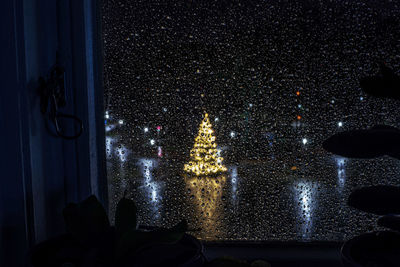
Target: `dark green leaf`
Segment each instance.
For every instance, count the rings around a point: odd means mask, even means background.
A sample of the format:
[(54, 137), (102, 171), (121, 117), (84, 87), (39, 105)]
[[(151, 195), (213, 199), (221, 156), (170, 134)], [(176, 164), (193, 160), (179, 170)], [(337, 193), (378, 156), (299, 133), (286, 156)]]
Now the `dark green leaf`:
[(187, 228), (187, 224), (185, 220), (184, 220), (179, 223), (170, 229), (162, 229), (149, 232), (142, 231), (132, 230), (123, 235), (121, 239), (118, 243), (116, 249), (116, 258), (120, 259), (127, 254), (133, 254), (139, 250), (148, 247), (160, 244), (174, 244), (180, 240), (181, 240), (184, 235)]
[(100, 232), (107, 231), (110, 226), (109, 222), (108, 217), (104, 208), (94, 195), (93, 195), (88, 198), (79, 204), (81, 215), (84, 220), (84, 222), (91, 232), (97, 233)]
[(67, 232), (71, 233), (76, 237), (74, 238), (79, 238), (81, 235), (85, 233), (85, 231), (82, 225), (83, 223), (80, 214), (78, 205), (74, 203), (69, 203), (63, 210), (63, 215), (66, 227)]
[(137, 226), (137, 208), (134, 202), (134, 201), (131, 200), (124, 197), (119, 201), (116, 209), (115, 222), (115, 226), (118, 238), (122, 237), (124, 234), (131, 230), (135, 230)]
[(107, 215), (103, 207), (94, 195), (90, 197), (78, 204), (70, 203), (63, 211), (64, 218), (66, 225), (67, 231), (71, 233), (79, 240), (83, 242), (90, 242), (90, 239), (100, 233), (106, 232), (110, 227)]
[(186, 232), (188, 229), (188, 225), (186, 220), (183, 220), (177, 224), (170, 229), (171, 231), (180, 232)]

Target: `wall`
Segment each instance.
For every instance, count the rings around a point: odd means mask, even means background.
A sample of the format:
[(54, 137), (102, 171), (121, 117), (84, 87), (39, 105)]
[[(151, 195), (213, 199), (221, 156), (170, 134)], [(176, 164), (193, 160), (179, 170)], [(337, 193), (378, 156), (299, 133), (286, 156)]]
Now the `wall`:
[[(95, 22), (98, 15), (94, 1), (64, 0), (16, 0), (3, 1), (0, 13), (2, 27), (1, 64), (0, 115), (1, 145), (0, 202), (0, 266), (22, 266), (26, 261), (27, 252), (33, 244), (65, 232), (61, 210), (67, 202), (78, 201), (94, 193), (106, 204), (106, 190), (103, 148), (104, 134), (101, 129), (103, 123), (101, 73), (101, 55), (98, 26)], [(40, 111), (37, 90), (39, 77), (47, 75), (50, 68), (55, 64), (57, 50), (59, 62), (66, 68), (66, 84), (67, 106), (61, 111), (79, 116), (84, 124), (84, 133), (76, 140), (64, 140), (51, 133), (45, 126), (50, 122)], [(88, 51), (91, 51), (91, 56), (87, 57)]]

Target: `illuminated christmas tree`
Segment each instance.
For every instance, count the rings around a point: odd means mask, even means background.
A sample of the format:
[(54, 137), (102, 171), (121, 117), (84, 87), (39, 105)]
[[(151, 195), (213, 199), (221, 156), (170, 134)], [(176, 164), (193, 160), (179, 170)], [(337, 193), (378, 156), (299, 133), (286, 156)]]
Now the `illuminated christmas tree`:
[(226, 167), (222, 165), (223, 158), (219, 156), (219, 151), (217, 148), (216, 139), (213, 133), (212, 126), (209, 119), (208, 114), (206, 113), (200, 125), (198, 135), (195, 139), (195, 143), (193, 148), (190, 152), (191, 159), (188, 164), (185, 164), (184, 169), (186, 172), (191, 173), (197, 175), (207, 175), (220, 173), (227, 171)]

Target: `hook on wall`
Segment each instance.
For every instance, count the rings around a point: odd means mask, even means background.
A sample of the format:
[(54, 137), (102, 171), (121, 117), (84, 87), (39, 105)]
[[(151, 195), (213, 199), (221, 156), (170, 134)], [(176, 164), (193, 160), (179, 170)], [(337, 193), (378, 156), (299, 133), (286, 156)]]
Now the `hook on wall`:
[[(76, 116), (72, 114), (66, 114), (59, 111), (59, 107), (66, 107), (65, 86), (65, 71), (63, 67), (56, 65), (51, 69), (48, 78), (40, 77), (39, 80), (39, 86), (38, 91), (40, 98), (40, 109), (43, 114), (49, 113), (49, 120), (54, 124), (56, 133), (57, 136), (69, 140), (78, 138), (82, 134), (83, 130), (83, 124), (81, 119)], [(74, 124), (78, 125), (78, 128), (75, 133), (70, 135), (66, 134), (60, 126), (59, 119), (65, 119), (69, 121)], [(48, 110), (49, 103), (51, 108)]]

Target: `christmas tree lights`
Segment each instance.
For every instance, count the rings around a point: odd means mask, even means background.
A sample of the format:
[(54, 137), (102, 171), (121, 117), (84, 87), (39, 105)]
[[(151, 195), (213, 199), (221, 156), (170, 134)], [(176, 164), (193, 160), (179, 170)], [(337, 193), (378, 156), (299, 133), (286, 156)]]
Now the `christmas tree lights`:
[(198, 135), (195, 139), (195, 143), (193, 148), (190, 152), (190, 156), (191, 160), (186, 164), (184, 165), (184, 169), (186, 172), (194, 174), (198, 176), (203, 175), (208, 175), (220, 173), (225, 171), (228, 169), (222, 164), (223, 158), (219, 156), (219, 151), (217, 148), (216, 139), (213, 133), (212, 126), (209, 119), (208, 114), (206, 113), (200, 125)]

